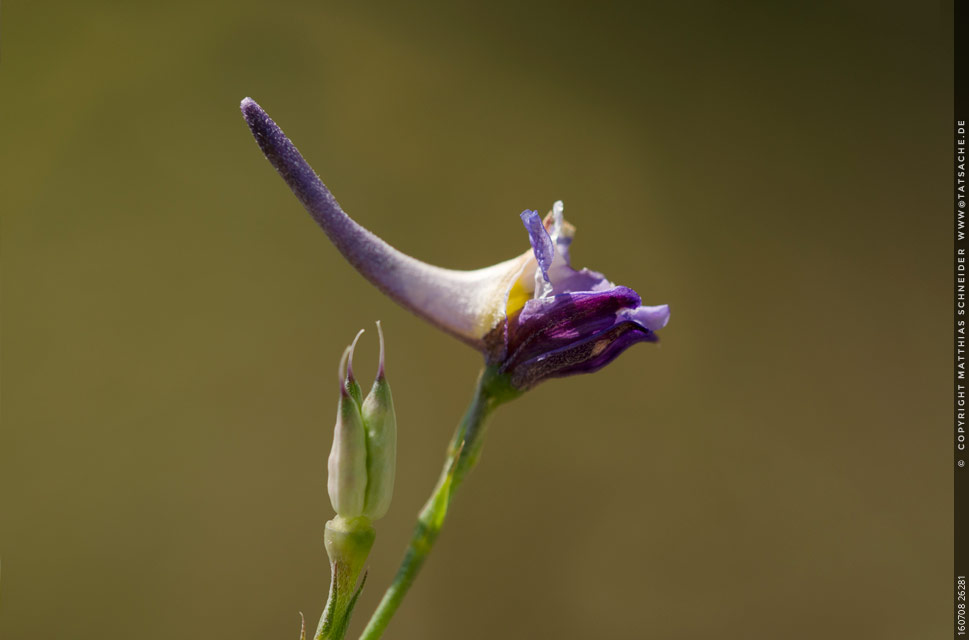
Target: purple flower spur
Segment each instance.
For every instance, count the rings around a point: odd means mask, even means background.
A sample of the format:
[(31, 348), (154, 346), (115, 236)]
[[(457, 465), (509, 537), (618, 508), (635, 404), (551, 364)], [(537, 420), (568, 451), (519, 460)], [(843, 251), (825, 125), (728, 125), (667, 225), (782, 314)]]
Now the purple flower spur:
[(572, 269), (568, 252), (575, 229), (563, 219), (561, 200), (542, 221), (537, 211), (526, 210), (521, 214), (532, 248), (518, 257), (482, 269), (467, 271), (445, 269), (422, 262), (398, 251), (346, 215), (334, 197), (282, 131), (254, 101), (246, 97), (240, 108), (259, 146), (299, 200), (345, 258), (370, 282), (407, 309), (484, 353), (487, 364), (506, 376), (517, 390), (527, 390), (545, 379), (597, 371), (637, 342), (657, 342), (656, 332), (667, 324), (670, 313), (668, 305), (642, 306), (639, 295), (630, 288), (614, 285), (599, 272)]

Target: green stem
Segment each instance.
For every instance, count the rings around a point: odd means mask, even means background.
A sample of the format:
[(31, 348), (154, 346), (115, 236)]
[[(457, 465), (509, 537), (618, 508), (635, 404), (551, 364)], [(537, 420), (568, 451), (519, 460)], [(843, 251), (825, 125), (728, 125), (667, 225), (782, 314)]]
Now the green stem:
[(463, 419), (456, 429), (448, 450), (447, 459), (439, 481), (426, 504), (419, 514), (412, 538), (396, 575), (361, 636), (359, 640), (376, 640), (380, 638), (427, 558), (444, 522), (448, 506), (456, 490), (468, 472), (474, 467), (481, 449), (486, 421), (496, 407), (521, 393), (511, 387), (508, 379), (493, 367), (486, 367), (479, 376), (473, 399)]
[(315, 635), (316, 640), (343, 640), (346, 633), (350, 617), (363, 583), (358, 587), (357, 582), (375, 538), (375, 532), (369, 519), (364, 517), (346, 518), (338, 516), (326, 523), (324, 537), (325, 546), (331, 567), (331, 583), (326, 605)]

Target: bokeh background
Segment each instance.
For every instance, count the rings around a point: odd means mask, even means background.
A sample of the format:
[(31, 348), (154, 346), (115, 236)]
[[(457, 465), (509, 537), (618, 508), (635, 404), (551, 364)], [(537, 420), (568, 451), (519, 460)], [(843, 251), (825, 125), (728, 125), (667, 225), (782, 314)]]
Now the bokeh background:
[[(61, 638), (297, 638), (300, 610), (314, 629), (329, 585), (321, 529), (331, 512), (323, 486), (335, 404), (333, 378), (338, 356), (357, 330), (383, 319), (400, 426), (399, 474), (392, 512), (381, 522), (353, 638), (388, 585), (480, 367), (480, 356), (390, 303), (345, 264), (260, 154), (238, 112), (239, 99), (251, 94), (284, 127), (352, 216), (409, 254), (449, 267), (474, 268), (516, 255), (528, 246), (517, 213), (562, 199), (577, 230), (574, 259), (674, 310), (659, 346), (636, 346), (600, 374), (546, 383), (497, 413), (479, 466), (463, 487), (435, 552), (385, 637), (389, 639), (596, 638), (934, 638), (951, 630), (950, 269), (951, 3), (471, 3), (191, 2), (92, 2), (4, 3), (0, 49), (0, 210), (2, 214), (2, 425), (0, 429), (0, 638), (16, 640), (50, 632)], [(370, 331), (359, 349), (358, 370), (367, 381), (375, 370), (376, 339)]]

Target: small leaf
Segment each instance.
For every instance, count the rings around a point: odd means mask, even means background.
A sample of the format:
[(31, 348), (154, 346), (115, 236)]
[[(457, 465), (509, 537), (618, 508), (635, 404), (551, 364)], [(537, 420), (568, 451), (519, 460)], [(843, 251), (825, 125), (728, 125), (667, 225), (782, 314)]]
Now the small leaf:
[(347, 606), (342, 626), (343, 628), (344, 635), (349, 626), (351, 616), (354, 608), (367, 580), (368, 572), (365, 572), (362, 578), (359, 586), (353, 595)]

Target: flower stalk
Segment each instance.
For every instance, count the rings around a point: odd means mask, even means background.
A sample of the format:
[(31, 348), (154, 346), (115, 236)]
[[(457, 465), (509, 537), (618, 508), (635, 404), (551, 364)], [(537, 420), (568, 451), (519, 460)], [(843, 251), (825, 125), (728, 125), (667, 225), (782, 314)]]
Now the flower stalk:
[(366, 575), (357, 587), (357, 582), (375, 539), (375, 531), (369, 519), (365, 517), (361, 517), (349, 519), (338, 516), (325, 524), (324, 541), (327, 553), (330, 559), (331, 577), (330, 588), (324, 612), (320, 620), (315, 637), (318, 640), (342, 640), (346, 635), (353, 609), (366, 581)]
[(498, 371), (497, 367), (489, 366), (484, 369), (479, 376), (473, 398), (462, 420), (457, 427), (448, 448), (446, 461), (439, 480), (427, 502), (419, 514), (413, 535), (394, 579), (372, 616), (359, 640), (377, 640), (382, 635), (422, 567), (434, 544), (443, 525), (449, 505), (462, 481), (475, 465), (480, 453), (488, 419), (493, 411), (502, 404), (519, 396), (521, 392), (512, 386), (508, 377)]

